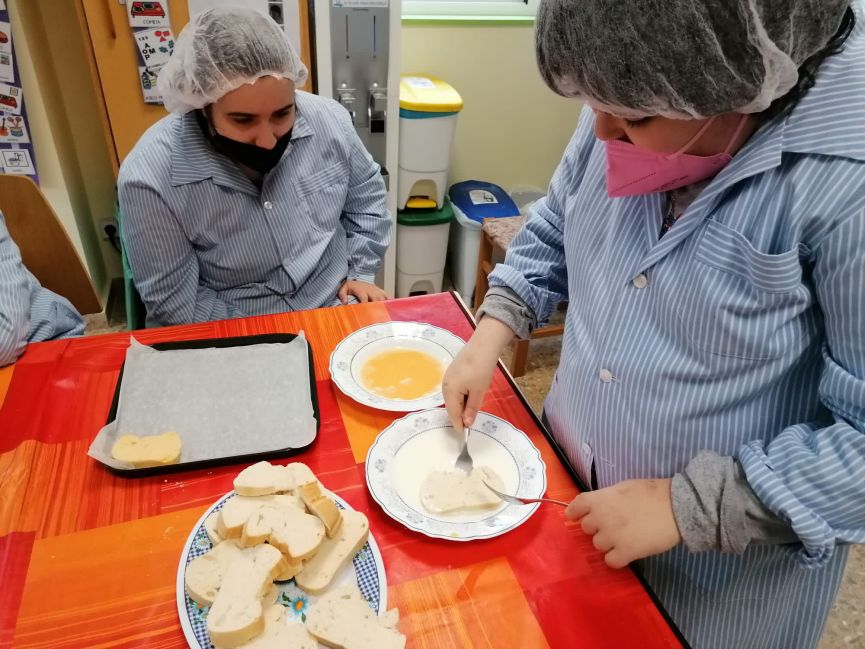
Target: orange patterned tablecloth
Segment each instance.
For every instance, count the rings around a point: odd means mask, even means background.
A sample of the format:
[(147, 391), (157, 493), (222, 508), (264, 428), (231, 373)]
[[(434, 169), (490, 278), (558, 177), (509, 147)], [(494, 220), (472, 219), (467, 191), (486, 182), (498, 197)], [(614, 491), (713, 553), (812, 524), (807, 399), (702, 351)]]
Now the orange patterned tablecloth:
[[(85, 454), (90, 442), (105, 421), (130, 334), (124, 333), (31, 345), (17, 364), (0, 372), (0, 647), (185, 647), (175, 606), (175, 579), (182, 545), (202, 512), (230, 488), (239, 465), (136, 479), (117, 477)], [(670, 648), (682, 645), (631, 570), (609, 570), (578, 526), (566, 521), (559, 507), (541, 507), (528, 522), (501, 538), (459, 544), (415, 534), (384, 515), (365, 487), (364, 458), (376, 434), (401, 415), (370, 410), (342, 396), (330, 382), (327, 367), (330, 352), (343, 337), (364, 325), (391, 320), (419, 320), (443, 327), (467, 339), (473, 330), (469, 316), (451, 294), (443, 294), (396, 301), (135, 332), (142, 343), (305, 330), (312, 345), (322, 419), (319, 438), (309, 450), (296, 457), (308, 464), (327, 486), (369, 517), (372, 531), (381, 548), (387, 573), (389, 607), (398, 606), (409, 647), (437, 649), (449, 647)], [(548, 467), (548, 496), (569, 501), (576, 493), (575, 484), (543, 434), (529, 408), (503, 372), (498, 370), (483, 409), (507, 419), (530, 436)]]

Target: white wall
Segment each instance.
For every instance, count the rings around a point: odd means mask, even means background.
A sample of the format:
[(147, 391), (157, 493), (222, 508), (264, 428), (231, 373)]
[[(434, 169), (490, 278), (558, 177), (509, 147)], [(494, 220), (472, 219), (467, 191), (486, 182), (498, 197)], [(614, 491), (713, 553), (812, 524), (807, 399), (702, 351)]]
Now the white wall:
[(28, 125), (34, 146), (36, 167), (40, 178), (41, 189), (51, 203), (80, 254), (83, 254), (83, 247), (74, 216), (65, 181), (60, 165), (58, 153), (51, 132), (50, 122), (46, 110), (46, 100), (43, 86), (37, 77), (33, 64), (32, 47), (28, 30), (22, 29), (22, 16), (17, 10), (17, 3), (10, 3), (9, 7), (13, 29), (12, 35), (21, 79), (16, 82), (24, 88), (25, 105), (28, 115)]
[(442, 78), (456, 88), (464, 100), (464, 108), (459, 116), (450, 174), (450, 183), (471, 179), (493, 182), (508, 190), (517, 185), (533, 185), (545, 189), (577, 124), (580, 107), (578, 102), (560, 97), (547, 88), (541, 79), (535, 64), (532, 25), (487, 25), (480, 23), (404, 24), (402, 36), (402, 69), (404, 73), (425, 73)]

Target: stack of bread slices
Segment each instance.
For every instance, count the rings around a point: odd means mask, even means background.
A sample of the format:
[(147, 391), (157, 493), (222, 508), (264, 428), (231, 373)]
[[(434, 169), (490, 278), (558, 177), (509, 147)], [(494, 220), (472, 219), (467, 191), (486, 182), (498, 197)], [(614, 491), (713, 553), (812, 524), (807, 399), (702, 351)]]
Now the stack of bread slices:
[[(247, 648), (260, 649), (316, 649), (319, 643), (340, 649), (403, 649), (406, 638), (396, 630), (398, 615), (396, 609), (383, 616), (376, 616), (355, 585), (329, 589), (335, 578), (367, 542), (370, 527), (364, 513), (338, 508), (309, 468), (300, 462), (282, 466), (261, 462), (244, 469), (234, 480), (235, 495), (205, 520), (205, 528), (214, 548), (191, 561), (185, 570), (186, 593), (203, 608), (209, 606), (207, 626), (211, 641), (219, 649)], [(284, 607), (276, 603), (278, 592), (274, 582), (293, 579), (306, 593), (320, 597), (311, 605), (304, 624), (285, 622)]]

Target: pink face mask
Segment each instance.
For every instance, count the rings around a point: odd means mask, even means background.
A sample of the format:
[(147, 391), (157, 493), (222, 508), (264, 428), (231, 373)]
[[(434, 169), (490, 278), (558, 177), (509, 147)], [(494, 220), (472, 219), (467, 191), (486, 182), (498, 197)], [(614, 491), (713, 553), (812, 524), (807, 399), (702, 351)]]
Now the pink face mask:
[(709, 119), (693, 138), (679, 150), (671, 154), (649, 151), (619, 140), (605, 141), (607, 166), (606, 173), (608, 195), (612, 198), (648, 194), (673, 190), (705, 180), (718, 174), (732, 159), (730, 152), (746, 124), (748, 115), (744, 115), (724, 152), (709, 156), (698, 156), (685, 153), (704, 135), (716, 118)]

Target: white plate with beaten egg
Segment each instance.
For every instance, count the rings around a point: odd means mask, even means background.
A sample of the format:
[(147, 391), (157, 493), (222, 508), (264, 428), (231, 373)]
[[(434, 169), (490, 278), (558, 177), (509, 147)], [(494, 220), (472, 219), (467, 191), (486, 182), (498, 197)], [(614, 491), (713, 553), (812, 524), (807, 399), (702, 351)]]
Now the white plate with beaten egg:
[(343, 339), (331, 354), (329, 368), (333, 381), (342, 392), (359, 403), (377, 409), (398, 412), (409, 412), (441, 406), (444, 402), (441, 387), (442, 375), (466, 342), (447, 330), (421, 322), (385, 322), (362, 328)]

